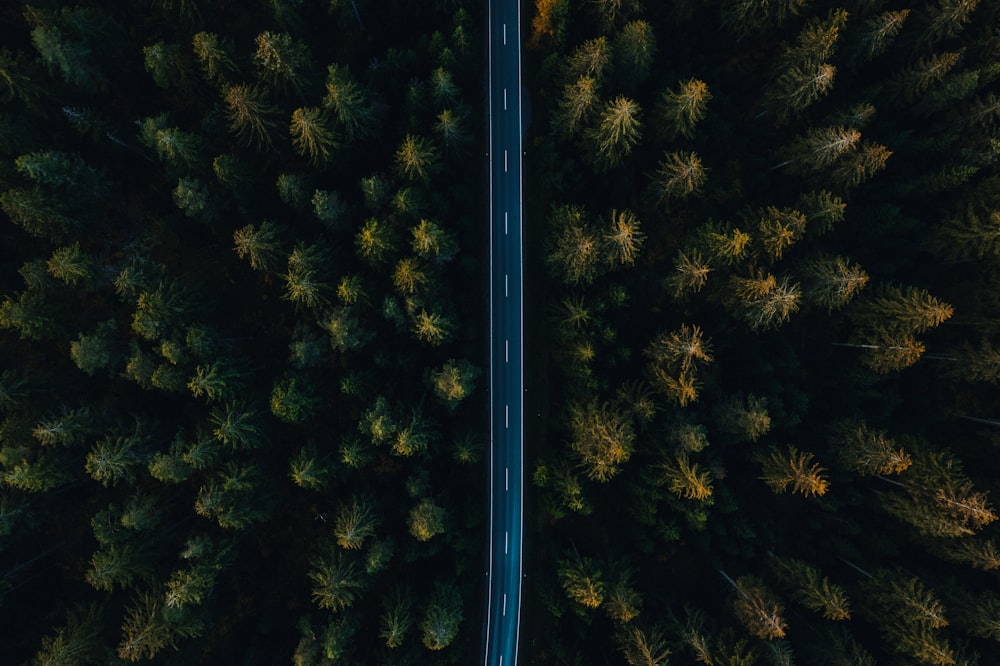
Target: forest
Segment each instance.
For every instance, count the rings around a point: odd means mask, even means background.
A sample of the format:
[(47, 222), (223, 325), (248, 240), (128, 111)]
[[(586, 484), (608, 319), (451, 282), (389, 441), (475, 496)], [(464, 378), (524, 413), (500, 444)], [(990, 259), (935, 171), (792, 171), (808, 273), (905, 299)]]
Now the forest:
[(465, 664), (480, 651), (481, 571), (486, 539), (486, 418), (483, 274), (485, 162), (480, 153), (484, 8), (441, 1), (424, 6), (385, 0), (171, 0), (55, 2), (5, 2), (0, 9), (0, 525), (0, 660), (7, 664)]
[(529, 606), (532, 663), (742, 666), (986, 665), (1000, 663), (1000, 547), (995, 500), (1000, 474), (998, 296), (1000, 284), (1000, 3), (989, 0), (728, 0), (671, 2), (536, 0), (526, 32), (532, 132), (527, 154), (529, 254), (534, 252), (534, 283), (541, 291), (532, 335), (544, 398), (531, 450), (534, 503), (533, 600)]
[[(468, 664), (480, 655), (488, 513), (488, 277), (485, 49), (486, 4), (455, 0), (161, 0), (16, 1), (0, 5), (0, 616), (4, 664)], [(529, 423), (521, 661), (525, 663), (594, 666), (989, 666), (1000, 662), (1000, 541), (994, 500), (1000, 481), (1000, 3), (995, 0), (534, 0), (522, 4), (526, 109), (524, 163)]]

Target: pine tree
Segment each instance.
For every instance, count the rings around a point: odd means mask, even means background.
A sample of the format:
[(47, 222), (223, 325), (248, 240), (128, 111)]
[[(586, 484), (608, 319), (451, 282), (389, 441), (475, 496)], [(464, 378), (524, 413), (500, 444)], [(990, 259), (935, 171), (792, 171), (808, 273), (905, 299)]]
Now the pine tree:
[(836, 126), (833, 127), (810, 128), (804, 137), (799, 138), (790, 145), (786, 153), (788, 159), (784, 164), (790, 165), (794, 172), (812, 173), (825, 171), (838, 162), (842, 156), (856, 149), (861, 137), (861, 132), (855, 128)]
[(260, 426), (259, 414), (256, 410), (237, 402), (231, 402), (212, 410), (209, 421), (213, 427), (212, 433), (219, 442), (234, 448), (253, 449), (263, 444), (263, 432)]
[(434, 129), (446, 151), (453, 154), (459, 151), (468, 144), (470, 137), (468, 126), (468, 113), (465, 108), (460, 107), (456, 109), (448, 108), (441, 111), (436, 117)]
[(320, 607), (336, 613), (352, 606), (358, 599), (365, 585), (355, 567), (355, 563), (339, 551), (332, 551), (311, 561), (311, 566), (308, 576), (313, 583), (312, 594), (313, 601)]
[(247, 144), (260, 148), (270, 147), (272, 140), (270, 131), (276, 124), (276, 109), (270, 105), (261, 89), (257, 86), (239, 84), (228, 87), (225, 96), (226, 112), (231, 132)]
[(807, 63), (790, 67), (782, 72), (778, 77), (765, 91), (765, 108), (776, 116), (778, 122), (782, 125), (830, 92), (833, 85), (837, 68), (829, 63)]
[(884, 286), (879, 289), (875, 295), (861, 303), (855, 316), (858, 323), (867, 326), (884, 329), (887, 333), (905, 335), (922, 333), (939, 325), (950, 318), (954, 311), (952, 306), (932, 296), (925, 290), (910, 286), (902, 288), (894, 286)]
[(435, 587), (432, 594), (420, 625), (423, 643), (426, 648), (433, 651), (441, 650), (449, 646), (455, 639), (460, 628), (463, 617), (462, 600), (461, 595), (457, 587), (450, 583), (444, 584), (438, 583)]
[(602, 574), (596, 563), (589, 558), (582, 558), (577, 555), (561, 561), (558, 570), (560, 584), (569, 599), (588, 609), (596, 609), (604, 602), (606, 590), (602, 578)]
[(61, 627), (53, 634), (46, 636), (42, 639), (40, 648), (33, 661), (34, 666), (72, 666), (83, 663), (91, 663), (97, 659), (101, 649), (101, 628), (99, 622), (99, 609), (95, 604), (84, 609), (77, 607), (68, 611), (65, 625)]
[(930, 23), (921, 37), (928, 43), (935, 43), (941, 40), (953, 38), (959, 35), (968, 23), (972, 20), (974, 12), (979, 4), (979, 0), (939, 0), (938, 5), (932, 12)]
[(661, 202), (671, 198), (683, 198), (696, 192), (703, 186), (707, 179), (708, 169), (703, 166), (701, 158), (695, 152), (667, 152), (654, 177), (654, 187)]
[(570, 447), (579, 458), (589, 478), (602, 482), (607, 482), (619, 472), (622, 464), (628, 461), (634, 451), (635, 433), (631, 422), (621, 413), (607, 404), (600, 405), (593, 403), (587, 405), (575, 404), (570, 406), (569, 411)]
[(256, 37), (257, 50), (253, 57), (253, 61), (262, 77), (274, 85), (283, 85), (301, 93), (308, 80), (309, 55), (304, 44), (294, 41), (289, 34), (266, 31)]
[(326, 96), (323, 103), (325, 107), (333, 111), (337, 120), (343, 128), (348, 140), (360, 139), (369, 136), (374, 129), (375, 121), (374, 110), (368, 97), (361, 87), (354, 79), (346, 67), (334, 64), (329, 66), (326, 84)]
[(866, 20), (857, 48), (857, 56), (862, 62), (866, 62), (885, 52), (898, 35), (911, 11), (909, 8), (895, 11), (887, 11)]
[(801, 296), (800, 285), (791, 282), (789, 277), (785, 276), (779, 280), (774, 275), (759, 273), (751, 277), (733, 276), (730, 280), (731, 295), (727, 301), (750, 327), (754, 332), (775, 328), (787, 321), (791, 314), (798, 310)]
[(602, 36), (586, 41), (575, 49), (566, 59), (564, 78), (569, 81), (575, 81), (583, 77), (589, 77), (600, 83), (607, 72), (611, 59), (611, 46), (606, 36)]
[(619, 96), (607, 102), (600, 115), (597, 126), (588, 131), (587, 135), (594, 147), (595, 153), (594, 160), (598, 169), (603, 170), (618, 166), (625, 157), (631, 152), (642, 136), (641, 108), (637, 102), (624, 96)]
[(122, 639), (118, 646), (117, 653), (121, 659), (134, 662), (153, 658), (168, 646), (176, 647), (175, 633), (162, 615), (162, 604), (156, 595), (143, 594), (129, 607), (122, 626)]
[(644, 83), (648, 78), (651, 66), (657, 52), (657, 45), (652, 26), (646, 20), (633, 20), (623, 26), (613, 40), (612, 50), (619, 78), (634, 87)]
[(912, 102), (936, 84), (940, 83), (953, 68), (957, 65), (961, 54), (957, 52), (943, 52), (919, 59), (915, 64), (899, 73), (890, 84), (890, 92), (899, 99), (908, 103)]
[(695, 125), (704, 118), (708, 102), (713, 98), (705, 81), (693, 78), (680, 83), (677, 91), (669, 89), (662, 94), (659, 112), (663, 121), (661, 129), (667, 139), (671, 140), (678, 137), (693, 138)]
[(425, 498), (410, 510), (407, 522), (410, 534), (419, 541), (424, 542), (428, 541), (436, 535), (444, 533), (445, 529), (446, 513), (445, 509), (437, 504), (430, 498)]
[(769, 448), (768, 457), (763, 460), (762, 475), (761, 477), (775, 493), (783, 493), (789, 490), (807, 497), (824, 495), (829, 487), (829, 482), (823, 475), (825, 469), (813, 461), (813, 454), (809, 452), (800, 452), (793, 446), (789, 445), (785, 453), (774, 447)]
[(445, 403), (450, 410), (454, 410), (460, 402), (470, 395), (475, 387), (475, 381), (481, 373), (479, 368), (464, 359), (448, 359), (440, 369), (431, 373), (430, 380), (436, 396)]
[(836, 427), (833, 440), (836, 444), (842, 461), (849, 467), (863, 476), (900, 474), (912, 466), (912, 457), (903, 448), (897, 448), (894, 441), (883, 431), (870, 429), (865, 422), (844, 422)]
[(357, 550), (363, 547), (366, 538), (373, 535), (376, 521), (370, 507), (367, 502), (354, 498), (351, 503), (342, 505), (338, 511), (336, 518), (333, 532), (340, 547), (349, 550)]
[(670, 491), (681, 498), (702, 501), (708, 500), (713, 494), (711, 475), (706, 471), (699, 469), (698, 464), (691, 462), (687, 453), (682, 452), (660, 466), (662, 473), (660, 483), (667, 485)]
[(219, 37), (216, 33), (200, 32), (193, 36), (192, 41), (193, 51), (207, 77), (212, 81), (219, 84), (223, 84), (228, 76), (234, 73), (236, 68), (224, 45), (220, 43)]
[(552, 225), (557, 236), (554, 246), (546, 258), (546, 262), (556, 277), (566, 284), (589, 284), (599, 275), (600, 241), (586, 220), (584, 211), (581, 207), (567, 206), (554, 211), (552, 215)]
[(625, 625), (631, 622), (640, 614), (643, 600), (641, 594), (634, 588), (632, 578), (634, 573), (629, 569), (623, 569), (618, 572), (614, 583), (607, 587), (607, 593), (602, 604), (603, 609), (614, 622), (620, 625)]
[(628, 666), (668, 666), (670, 651), (661, 629), (655, 625), (645, 631), (633, 623), (616, 633), (616, 642)]
[(738, 394), (719, 404), (716, 414), (716, 419), (720, 428), (727, 433), (739, 437), (744, 441), (755, 442), (772, 428), (771, 419), (766, 408), (766, 400), (753, 394), (748, 394), (745, 399), (742, 395)]
[(407, 134), (395, 155), (395, 164), (397, 172), (408, 180), (426, 182), (438, 169), (438, 151), (429, 139), (411, 134)]
[(382, 263), (396, 248), (395, 236), (392, 229), (386, 222), (373, 218), (368, 218), (355, 236), (355, 247), (360, 257), (372, 263)]
[(752, 635), (765, 640), (772, 640), (784, 637), (787, 624), (783, 617), (784, 608), (770, 589), (766, 587), (760, 579), (752, 576), (742, 576), (733, 581), (723, 572), (724, 576), (734, 588), (735, 594), (733, 605), (737, 618)]
[(677, 368), (685, 371), (696, 367), (702, 363), (707, 364), (713, 361), (711, 340), (703, 338), (703, 332), (698, 325), (690, 326), (684, 324), (678, 329), (668, 333), (661, 333), (650, 343), (645, 352), (654, 364)]
[(771, 260), (776, 261), (781, 258), (785, 250), (801, 239), (805, 231), (806, 221), (805, 215), (794, 209), (778, 209), (771, 205), (762, 211), (758, 226), (757, 238), (760, 242), (765, 252)]
[(328, 161), (332, 152), (337, 146), (337, 141), (334, 134), (327, 126), (327, 122), (323, 110), (313, 107), (307, 108), (299, 107), (292, 114), (289, 130), (296, 148), (299, 154), (309, 158), (313, 165), (321, 165)]
[(440, 312), (427, 310), (423, 308), (413, 315), (412, 331), (419, 340), (432, 346), (439, 346), (448, 340), (454, 332), (455, 325), (451, 318)]
[(894, 153), (885, 146), (865, 141), (860, 146), (858, 150), (849, 152), (840, 159), (831, 172), (832, 179), (844, 187), (854, 187), (866, 181), (884, 168), (889, 158)]
[(807, 608), (832, 621), (845, 621), (851, 619), (850, 603), (844, 590), (824, 576), (815, 568), (800, 560), (789, 558), (772, 558), (774, 572), (786, 586), (793, 589), (793, 598)]
[(251, 224), (236, 230), (233, 235), (234, 250), (240, 259), (247, 259), (254, 270), (260, 270), (269, 272), (273, 270), (278, 260), (280, 249), (279, 231), (276, 225), (270, 221), (264, 220), (257, 226)]
[(599, 99), (598, 84), (595, 78), (581, 75), (574, 83), (565, 84), (553, 122), (557, 129), (565, 136), (572, 136), (588, 123), (593, 114), (597, 109)]
[(611, 210), (609, 229), (604, 235), (605, 255), (608, 261), (612, 266), (623, 265), (633, 265), (645, 239), (645, 235), (641, 230), (641, 223), (631, 211), (627, 210), (622, 211)]
[(674, 261), (674, 271), (665, 282), (671, 289), (675, 298), (682, 298), (692, 292), (699, 293), (707, 282), (709, 274), (713, 269), (704, 261), (700, 252), (696, 250), (680, 250)]
[(868, 284), (869, 276), (861, 267), (846, 258), (838, 256), (836, 257), (821, 257), (810, 262), (806, 268), (809, 278), (806, 294), (809, 299), (831, 312), (848, 304)]
[(412, 608), (412, 600), (409, 593), (397, 589), (393, 597), (385, 605), (385, 609), (380, 618), (380, 625), (379, 636), (384, 639), (387, 647), (394, 649), (401, 647), (404, 643), (406, 637), (413, 625)]
[(321, 456), (316, 450), (314, 446), (304, 446), (290, 462), (290, 469), (289, 476), (296, 485), (300, 487), (315, 490), (322, 490), (328, 485), (330, 474), (330, 469), (325, 456)]

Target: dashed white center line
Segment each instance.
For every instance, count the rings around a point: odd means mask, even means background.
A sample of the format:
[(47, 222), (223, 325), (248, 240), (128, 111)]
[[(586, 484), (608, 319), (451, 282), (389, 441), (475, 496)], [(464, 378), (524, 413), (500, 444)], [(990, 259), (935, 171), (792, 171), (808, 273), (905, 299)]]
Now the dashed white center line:
[(505, 211), (505, 235), (509, 234), (508, 233), (508, 213), (509, 212)]
[(506, 112), (507, 108), (507, 88), (504, 88), (504, 92), (503, 96), (504, 102), (504, 109)]
[(505, 491), (509, 489), (509, 468), (505, 468)]
[(508, 170), (508, 153), (506, 149), (504, 151), (504, 168), (505, 174)]
[(509, 284), (508, 280), (509, 274), (505, 274), (505, 298), (507, 297), (509, 292), (508, 289), (508, 284)]
[(506, 616), (506, 600), (507, 596), (505, 593), (503, 596), (503, 602), (502, 615)]
[(505, 340), (505, 363), (509, 363), (509, 340)]
[(506, 31), (506, 25), (504, 22), (503, 27), (503, 43), (505, 46), (507, 42)]
[(508, 554), (509, 540), (509, 531), (505, 531), (505, 554)]
[(505, 405), (505, 428), (509, 428), (509, 405)]

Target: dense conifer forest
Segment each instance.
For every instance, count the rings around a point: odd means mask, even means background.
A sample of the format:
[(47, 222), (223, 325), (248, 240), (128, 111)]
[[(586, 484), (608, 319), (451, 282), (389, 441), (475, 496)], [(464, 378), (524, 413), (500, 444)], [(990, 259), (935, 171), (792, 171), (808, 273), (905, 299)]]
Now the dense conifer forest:
[[(371, 0), (88, 0), (4, 3), (0, 15), (0, 614), (4, 664), (467, 664), (480, 653), (486, 535), (487, 329), (484, 2)], [(529, 508), (521, 656), (524, 663), (743, 666), (989, 666), (1000, 662), (1000, 540), (997, 533), (1000, 435), (1000, 3), (995, 0), (644, 0), (536, 0), (523, 4), (528, 112), (525, 172), (529, 315)]]
[(1000, 473), (998, 306), (1000, 255), (1000, 2), (977, 0), (732, 0), (671, 2), (538, 0), (528, 29), (533, 141), (527, 148), (537, 285), (544, 295), (537, 332), (544, 365), (543, 436), (533, 443), (536, 500), (531, 653), (536, 663), (741, 666), (974, 665), (1000, 664), (1000, 558), (995, 501)]
[(481, 576), (487, 514), (483, 454), (487, 443), (481, 257), (485, 175), (481, 150), (484, 8), (470, 3), (411, 3), (376, 0), (171, 0), (55, 2), (5, 2), (0, 9), (0, 579), (0, 661), (6, 664), (104, 664), (146, 661), (167, 664), (465, 664), (480, 650)]

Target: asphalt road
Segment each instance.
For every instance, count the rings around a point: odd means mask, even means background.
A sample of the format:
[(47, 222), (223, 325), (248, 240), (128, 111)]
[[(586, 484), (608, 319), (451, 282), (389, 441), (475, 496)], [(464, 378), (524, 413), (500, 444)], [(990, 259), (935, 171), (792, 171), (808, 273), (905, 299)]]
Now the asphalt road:
[(523, 440), (522, 261), (521, 118), (520, 6), (518, 0), (489, 0), (489, 78), (490, 260), (491, 264), (490, 305), (491, 354), (490, 365), (490, 534), (483, 655), (486, 666), (512, 666), (517, 663), (522, 570)]

